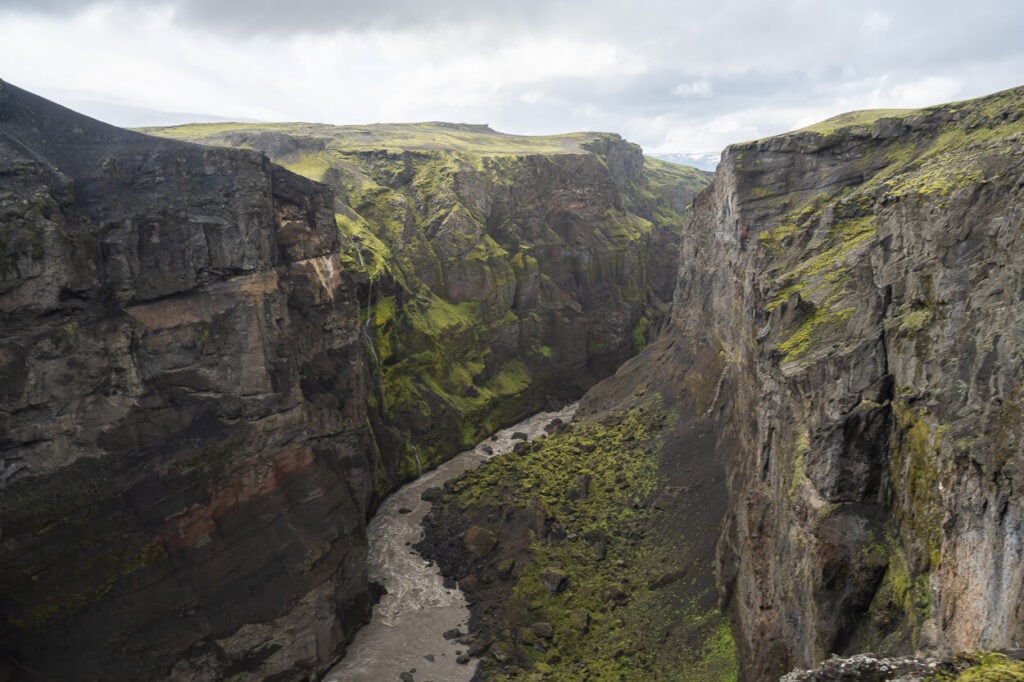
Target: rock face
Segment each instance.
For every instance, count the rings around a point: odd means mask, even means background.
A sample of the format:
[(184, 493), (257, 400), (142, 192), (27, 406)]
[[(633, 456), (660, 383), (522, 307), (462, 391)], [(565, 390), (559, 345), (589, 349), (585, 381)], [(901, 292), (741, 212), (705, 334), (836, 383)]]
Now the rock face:
[(500, 134), (484, 126), (441, 124), (355, 126), (234, 124), (161, 129), (158, 134), (207, 143), (261, 149), (277, 162), (336, 188), (338, 226), (349, 239), (343, 256), (348, 267), (363, 272), (364, 342), (368, 364), (374, 375), (371, 411), (375, 437), (382, 455), (376, 483), (381, 495), (399, 482), (469, 446), (492, 431), (549, 405), (573, 399), (644, 345), (665, 316), (674, 286), (681, 212), (710, 175), (642, 157), (640, 149), (614, 135), (598, 134), (528, 137)]
[(728, 461), (730, 505), (719, 547), (720, 598), (733, 617), (743, 679), (771, 680), (795, 666), (809, 667), (833, 652), (875, 651), (883, 654), (1010, 647), (1024, 636), (1024, 497), (1020, 492), (1024, 319), (1020, 313), (1024, 261), (1018, 255), (1024, 235), (1024, 90), (1017, 89), (979, 100), (916, 111), (848, 115), (802, 131), (727, 149), (712, 186), (698, 197), (686, 223), (671, 328), (656, 345), (621, 370), (650, 368), (670, 345), (675, 358), (660, 371), (678, 373), (677, 387), (716, 423), (717, 452)]
[(371, 491), (370, 440), (364, 415), (366, 396), (355, 289), (338, 258), (339, 241), (329, 189), (274, 166), (257, 152), (205, 148), (122, 131), (83, 117), (0, 82), (0, 450), (2, 454), (0, 576), (0, 677), (16, 679), (123, 679), (300, 679), (335, 659), (369, 610), (363, 525)]

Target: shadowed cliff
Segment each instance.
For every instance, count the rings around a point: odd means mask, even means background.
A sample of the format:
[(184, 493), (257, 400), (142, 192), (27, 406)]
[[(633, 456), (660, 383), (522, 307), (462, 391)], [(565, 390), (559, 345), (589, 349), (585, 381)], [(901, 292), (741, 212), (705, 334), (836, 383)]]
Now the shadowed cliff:
[(334, 659), (369, 610), (363, 526), (372, 483), (356, 292), (337, 256), (338, 242), (330, 190), (272, 165), (261, 153), (205, 148), (119, 130), (76, 114), (5, 83), (0, 83), (0, 450), (2, 457), (0, 581), (0, 666), (14, 679), (103, 679), (303, 677)]
[(1019, 404), (1024, 371), (1019, 352), (1024, 333), (1018, 313), (1022, 262), (1016, 256), (1024, 211), (1024, 91), (1017, 89), (976, 100), (915, 111), (863, 112), (839, 117), (805, 130), (728, 148), (711, 187), (699, 196), (686, 222), (672, 325), (663, 338), (678, 344), (685, 359), (719, 352), (722, 370), (687, 369), (685, 384), (723, 386), (712, 412), (720, 439), (717, 451), (729, 469), (729, 508), (718, 552), (722, 602), (732, 616), (744, 679), (771, 679), (796, 665), (809, 666), (833, 652), (912, 653), (1013, 647), (1023, 629), (1021, 546), (1024, 515), (1013, 474), (1020, 465)]

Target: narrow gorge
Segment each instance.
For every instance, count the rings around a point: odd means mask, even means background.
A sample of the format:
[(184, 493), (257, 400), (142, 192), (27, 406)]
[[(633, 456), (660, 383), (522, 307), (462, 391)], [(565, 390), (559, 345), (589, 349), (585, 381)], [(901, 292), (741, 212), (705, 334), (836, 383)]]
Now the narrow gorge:
[[(985, 679), (1016, 679), (1024, 622), (1024, 504), (1014, 482), (1021, 463), (1024, 260), (1015, 254), (1024, 235), (1024, 88), (926, 109), (856, 112), (776, 137), (729, 146), (715, 175), (651, 159), (617, 135), (594, 133), (522, 138), (474, 125), (208, 124), (130, 131), (112, 128), (0, 81), (0, 454), (0, 679), (320, 680), (342, 657), (380, 595), (368, 576), (366, 524), (389, 493), (521, 418), (582, 398), (575, 419), (443, 486), (416, 548), (467, 596), (477, 679), (762, 681), (823, 663), (831, 654), (934, 657), (917, 679)], [(872, 672), (817, 672), (799, 680), (896, 679)]]

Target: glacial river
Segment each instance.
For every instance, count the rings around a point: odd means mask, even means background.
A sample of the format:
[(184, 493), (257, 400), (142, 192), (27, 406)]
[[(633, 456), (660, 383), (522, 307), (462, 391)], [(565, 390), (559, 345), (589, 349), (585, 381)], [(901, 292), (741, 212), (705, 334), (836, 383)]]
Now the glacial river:
[[(446, 588), (436, 565), (424, 559), (411, 548), (424, 534), (420, 523), (432, 505), (419, 497), (426, 489), (441, 486), (489, 458), (510, 452), (517, 441), (511, 437), (517, 432), (526, 433), (531, 439), (540, 435), (552, 420), (570, 421), (576, 409), (575, 403), (559, 411), (539, 413), (496, 434), (401, 488), (384, 500), (368, 527), (369, 553), (369, 579), (385, 586), (387, 593), (374, 608), (371, 622), (359, 631), (345, 658), (324, 677), (325, 682), (388, 682), (400, 680), (403, 673), (409, 673), (416, 682), (469, 682), (476, 670), (477, 659), (461, 665), (455, 659), (469, 647), (443, 637), (444, 632), (457, 628), (466, 633), (469, 612), (461, 590)], [(493, 454), (486, 454), (485, 446), (492, 449)]]

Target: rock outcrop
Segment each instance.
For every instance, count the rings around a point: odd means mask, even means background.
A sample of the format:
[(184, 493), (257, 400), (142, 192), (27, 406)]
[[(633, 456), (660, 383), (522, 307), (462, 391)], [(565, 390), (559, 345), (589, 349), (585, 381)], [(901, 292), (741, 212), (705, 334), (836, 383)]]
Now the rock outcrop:
[(207, 148), (126, 132), (94, 121), (0, 82), (0, 467), (0, 677), (7, 679), (301, 679), (335, 659), (368, 612), (371, 596), (366, 582), (364, 520), (371, 493), (372, 469), (356, 289), (338, 258), (339, 241), (329, 189), (273, 165), (258, 152)]
[[(699, 196), (685, 226), (671, 328), (658, 343), (675, 345), (681, 389), (698, 398), (716, 424), (717, 452), (729, 466), (729, 510), (718, 550), (722, 603), (732, 616), (743, 679), (772, 680), (795, 666), (809, 667), (833, 652), (895, 654), (1013, 647), (1024, 635), (1024, 511), (1017, 473), (1024, 461), (1019, 434), (1024, 379), (1020, 241), (1024, 235), (1024, 89), (976, 100), (916, 111), (850, 114), (795, 133), (728, 148), (711, 187)], [(651, 366), (643, 356), (629, 365)]]
[(374, 375), (371, 414), (381, 457), (375, 485), (381, 495), (397, 483), (471, 445), (495, 429), (553, 404), (573, 399), (636, 352), (660, 326), (673, 292), (682, 211), (711, 174), (642, 157), (640, 149), (615, 135), (591, 133), (541, 137), (505, 135), (483, 126), (432, 123), (354, 127), (301, 124), (241, 124), (175, 127), (152, 132), (205, 143), (260, 149), (279, 163), (337, 189), (337, 223), (346, 240), (345, 264), (364, 273), (361, 295), (367, 363)]

